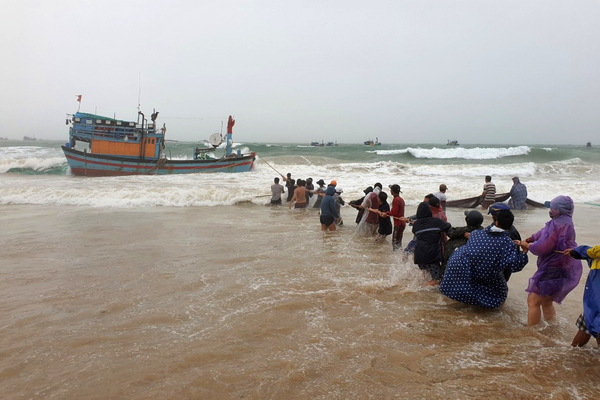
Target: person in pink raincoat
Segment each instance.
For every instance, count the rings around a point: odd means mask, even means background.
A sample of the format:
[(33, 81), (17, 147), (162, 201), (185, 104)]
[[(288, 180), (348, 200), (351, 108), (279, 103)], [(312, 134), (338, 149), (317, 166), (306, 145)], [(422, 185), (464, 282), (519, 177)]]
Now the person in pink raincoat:
[(552, 320), (555, 316), (554, 302), (561, 303), (568, 293), (572, 291), (579, 283), (582, 273), (581, 261), (564, 255), (564, 250), (577, 247), (576, 236), (572, 219), (574, 208), (573, 200), (567, 196), (558, 196), (550, 202), (546, 202), (546, 206), (550, 208), (550, 221), (546, 223), (545, 227), (524, 241), (516, 241), (525, 251), (529, 250), (538, 257), (537, 264), (538, 268), (535, 274), (530, 278), (528, 288), (528, 327), (538, 324), (541, 319), (542, 311), (545, 320)]

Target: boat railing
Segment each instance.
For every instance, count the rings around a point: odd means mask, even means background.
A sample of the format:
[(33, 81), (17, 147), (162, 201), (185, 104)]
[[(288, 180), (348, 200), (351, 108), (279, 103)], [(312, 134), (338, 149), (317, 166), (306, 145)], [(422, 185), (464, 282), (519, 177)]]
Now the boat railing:
[(157, 134), (153, 124), (149, 124), (149, 129), (145, 130), (137, 127), (113, 127), (93, 125), (94, 126), (83, 126), (76, 124), (70, 129), (70, 135), (82, 139), (82, 140), (96, 138), (108, 138), (120, 140), (128, 140), (135, 141), (143, 135), (145, 136), (154, 135), (161, 136)]

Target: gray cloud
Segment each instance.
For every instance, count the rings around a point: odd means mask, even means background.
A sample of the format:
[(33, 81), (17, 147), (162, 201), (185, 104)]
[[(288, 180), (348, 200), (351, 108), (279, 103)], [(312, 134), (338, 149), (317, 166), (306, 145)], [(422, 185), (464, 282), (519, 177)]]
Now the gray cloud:
[(32, 134), (45, 139), (67, 139), (63, 116), (76, 110), (75, 94), (83, 94), (82, 111), (135, 120), (140, 73), (142, 110), (149, 114), (153, 107), (160, 111), (159, 123), (167, 123), (169, 139), (196, 141), (207, 138), (230, 113), (236, 116), (236, 142), (303, 142), (322, 139), (350, 143), (378, 136), (384, 143), (445, 143), (447, 139), (457, 139), (464, 143), (567, 143), (580, 144), (597, 136), (600, 125), (600, 55), (596, 43), (600, 35), (600, 4), (596, 1), (515, 1), (493, 2), (471, 1), (417, 1), (329, 2), (326, 7), (315, 1), (279, 2), (254, 1), (216, 2), (175, 1), (165, 2), (120, 1), (9, 1), (0, 19), (3, 87), (0, 93), (0, 135), (16, 138)]

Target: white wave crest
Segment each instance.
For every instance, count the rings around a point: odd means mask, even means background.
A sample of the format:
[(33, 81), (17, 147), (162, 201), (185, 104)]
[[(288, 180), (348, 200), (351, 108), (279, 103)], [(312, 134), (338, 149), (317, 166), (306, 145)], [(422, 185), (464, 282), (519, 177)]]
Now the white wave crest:
[(410, 147), (405, 149), (367, 151), (373, 152), (379, 155), (389, 155), (411, 153), (415, 158), (436, 159), (472, 159), (476, 160), (495, 159), (514, 156), (527, 155), (532, 149), (527, 146), (516, 146), (518, 147), (500, 148), (437, 148), (435, 147), (431, 149), (415, 148)]
[(48, 158), (34, 158), (12, 159), (0, 159), (0, 173), (6, 173), (12, 169), (30, 169), (36, 171), (45, 171), (56, 167), (60, 167), (68, 163), (64, 157), (50, 157)]

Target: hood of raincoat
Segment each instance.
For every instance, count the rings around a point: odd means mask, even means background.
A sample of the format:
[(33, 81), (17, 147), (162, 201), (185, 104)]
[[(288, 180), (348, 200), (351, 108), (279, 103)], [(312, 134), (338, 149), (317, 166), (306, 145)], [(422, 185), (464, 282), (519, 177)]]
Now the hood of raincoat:
[(332, 196), (334, 195), (336, 191), (335, 186), (328, 186), (325, 192), (327, 196), (328, 195)]
[(560, 215), (566, 215), (572, 217), (574, 209), (574, 205), (572, 199), (568, 196), (558, 196), (553, 199), (550, 203), (550, 207), (551, 211), (556, 211)]
[(419, 204), (416, 215), (417, 219), (427, 218), (428, 217), (432, 217), (432, 212), (430, 207), (428, 203), (423, 202)]

